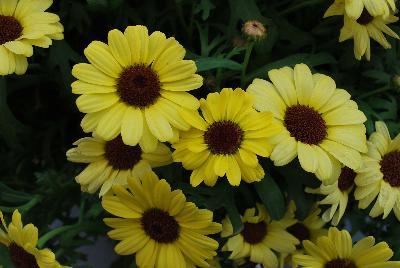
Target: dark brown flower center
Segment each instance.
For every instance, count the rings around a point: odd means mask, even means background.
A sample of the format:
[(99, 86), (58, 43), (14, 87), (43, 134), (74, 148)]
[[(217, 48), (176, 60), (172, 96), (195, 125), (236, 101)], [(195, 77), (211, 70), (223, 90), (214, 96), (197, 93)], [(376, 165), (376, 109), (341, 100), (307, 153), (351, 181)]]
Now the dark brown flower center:
[(383, 157), (380, 163), (381, 165), (381, 169), (380, 169), (383, 174), (383, 179), (387, 182), (393, 187), (400, 187), (400, 151), (395, 151), (387, 154)]
[(305, 240), (309, 240), (310, 238), (310, 233), (309, 229), (303, 224), (301, 223), (297, 223), (287, 228), (287, 231), (294, 236), (301, 242)]
[(257, 244), (263, 241), (263, 240), (267, 234), (267, 226), (265, 222), (254, 223), (244, 222), (244, 227), (241, 233), (243, 237), (244, 241), (250, 244)]
[(207, 130), (204, 135), (204, 140), (213, 154), (233, 154), (238, 150), (241, 143), (243, 139), (243, 131), (238, 124), (231, 121), (218, 121), (209, 126)]
[(158, 76), (151, 68), (144, 65), (136, 65), (125, 69), (121, 74), (118, 82), (117, 91), (121, 99), (126, 103), (133, 106), (142, 108), (147, 107), (155, 103), (155, 102), (160, 96), (160, 82)]
[(325, 138), (327, 134), (327, 130), (325, 122), (319, 113), (312, 108), (304, 105), (296, 105), (287, 108), (285, 115), (284, 122), (285, 126), (290, 133), (290, 135), (298, 141), (308, 144), (318, 144)]
[(358, 23), (362, 25), (366, 25), (373, 21), (374, 17), (368, 12), (366, 8), (364, 8), (362, 13), (358, 19), (357, 20)]
[(179, 225), (175, 219), (166, 212), (161, 210), (157, 208), (153, 208), (148, 210), (144, 212), (141, 219), (141, 223), (146, 234), (150, 237), (157, 242), (162, 243), (171, 243), (177, 240), (179, 236)]
[(351, 169), (347, 167), (343, 167), (341, 170), (341, 173), (338, 180), (338, 188), (343, 192), (351, 188), (354, 184), (354, 180), (357, 174)]
[(329, 262), (325, 264), (324, 268), (358, 268), (352, 260), (344, 259), (334, 259), (336, 260), (329, 261)]
[(22, 33), (23, 29), (21, 25), (14, 17), (10, 16), (6, 16), (0, 15), (0, 45), (10, 41), (13, 41), (20, 37)]
[(21, 247), (14, 243), (9, 244), (9, 255), (12, 261), (15, 265), (18, 268), (39, 268), (35, 257), (31, 254), (27, 252)]
[(114, 139), (105, 143), (105, 157), (113, 168), (119, 170), (125, 170), (130, 169), (136, 165), (141, 159), (142, 151), (139, 145), (133, 146), (126, 145), (124, 144), (121, 136), (119, 136)]

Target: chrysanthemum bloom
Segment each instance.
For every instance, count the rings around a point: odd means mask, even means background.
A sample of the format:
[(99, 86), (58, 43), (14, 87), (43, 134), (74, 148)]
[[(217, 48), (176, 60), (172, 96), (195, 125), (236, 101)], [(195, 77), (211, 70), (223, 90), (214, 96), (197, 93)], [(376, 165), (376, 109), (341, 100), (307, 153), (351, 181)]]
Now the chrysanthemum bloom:
[(60, 22), (58, 15), (44, 11), (51, 6), (53, 1), (45, 0), (0, 0), (0, 75), (6, 75), (15, 73), (19, 75), (26, 73), (28, 65), (27, 58), (33, 55), (33, 46), (48, 48), (52, 43), (52, 39), (59, 40), (63, 39), (63, 27)]
[(316, 241), (317, 238), (322, 236), (326, 234), (327, 230), (322, 227), (326, 224), (319, 215), (322, 211), (316, 205), (312, 208), (308, 216), (302, 221), (295, 218), (296, 205), (292, 200), (289, 204), (288, 209), (284, 217), (284, 221), (294, 220), (294, 223), (286, 227), (286, 231), (293, 235), (298, 239), (299, 243), (297, 246), (295, 251), (288, 254), (281, 254), (281, 264), (282, 268), (285, 262), (291, 266), (289, 267), (295, 268), (299, 265), (293, 261), (292, 257), (296, 254), (300, 254), (304, 252), (301, 243), (306, 240)]
[(149, 36), (146, 26), (128, 26), (124, 33), (117, 30), (110, 31), (108, 35), (108, 45), (98, 41), (94, 41), (83, 51), (91, 64), (82, 63), (74, 66), (72, 73), (78, 80), (72, 84), (72, 91), (76, 94), (83, 94), (76, 101), (78, 107), (81, 112), (87, 113), (80, 124), (85, 132), (94, 132), (106, 140), (111, 140), (121, 134), (124, 143), (133, 146), (139, 143), (144, 151), (150, 152), (157, 147), (157, 140), (164, 142), (178, 139), (178, 130), (188, 130), (190, 126), (186, 123), (178, 113), (178, 109), (197, 110), (200, 102), (186, 91), (199, 88), (203, 81), (202, 77), (194, 73), (197, 69), (193, 60), (183, 60), (186, 50), (172, 37), (167, 39), (163, 33), (156, 31)]
[(370, 136), (368, 144), (368, 153), (363, 158), (363, 166), (357, 173), (355, 180), (356, 186), (355, 197), (359, 202), (359, 207), (363, 209), (367, 208), (377, 197), (375, 204), (371, 210), (369, 216), (376, 217), (382, 214), (385, 219), (393, 209), (393, 211), (400, 222), (400, 134), (397, 135), (395, 139), (391, 139), (389, 132), (384, 122), (375, 122), (376, 132)]
[(375, 245), (375, 239), (371, 236), (365, 237), (353, 245), (351, 236), (347, 230), (339, 231), (336, 227), (331, 227), (328, 232), (328, 236), (319, 237), (315, 243), (307, 240), (303, 242), (307, 254), (303, 254), (295, 255), (294, 258), (302, 267), (307, 268), (323, 267), (326, 268), (368, 268), (373, 267), (386, 268), (396, 268), (400, 267), (400, 261), (389, 261), (393, 255), (393, 251), (391, 250), (386, 242), (381, 242)]
[[(368, 61), (371, 57), (371, 52), (370, 37), (386, 49), (392, 48), (390, 44), (386, 39), (383, 33), (398, 39), (400, 38), (396, 33), (387, 26), (387, 24), (393, 23), (398, 21), (398, 17), (389, 14), (386, 16), (381, 15), (377, 16), (372, 15), (365, 7), (358, 19), (353, 19), (346, 15), (344, 6), (340, 3), (345, 0), (336, 0), (334, 4), (327, 10), (324, 17), (327, 17), (337, 15), (344, 15), (344, 25), (341, 30), (339, 42), (342, 42), (350, 39), (354, 39), (354, 52), (356, 59), (360, 60), (364, 54)], [(373, 3), (377, 0), (367, 1)]]
[[(294, 251), (299, 241), (285, 230), (286, 225), (281, 222), (271, 220), (265, 208), (261, 205), (257, 203), (257, 212), (255, 208), (247, 209), (243, 215), (242, 220), (244, 227), (240, 234), (230, 237), (227, 242), (222, 249), (224, 251), (231, 251), (230, 259), (237, 259), (249, 257), (251, 262), (263, 264), (264, 267), (273, 268), (278, 267), (278, 259), (273, 250), (279, 253), (289, 253)], [(222, 222), (222, 228), (221, 237), (228, 237), (233, 234), (233, 227), (228, 217), (226, 217)]]
[(388, 16), (390, 12), (396, 10), (395, 0), (336, 0), (333, 5), (334, 7), (331, 6), (330, 9), (344, 9), (346, 15), (355, 20), (359, 19), (365, 9), (371, 16), (381, 16), (379, 15)]
[(127, 185), (127, 179), (132, 176), (135, 177), (143, 173), (151, 171), (151, 167), (157, 167), (167, 165), (172, 163), (171, 151), (164, 144), (158, 143), (157, 149), (150, 153), (145, 153), (139, 145), (130, 146), (123, 143), (121, 136), (118, 136), (112, 140), (106, 141), (95, 135), (92, 137), (86, 137), (79, 140), (74, 143), (77, 147), (68, 150), (66, 154), (69, 161), (79, 163), (85, 163), (89, 165), (76, 177), (76, 181), (81, 185), (82, 191), (92, 193), (97, 191), (101, 186), (100, 197), (109, 191), (114, 184), (123, 185)]
[(66, 266), (62, 266), (56, 261), (54, 253), (48, 249), (39, 249), (36, 247), (38, 239), (38, 229), (32, 224), (28, 224), (24, 226), (21, 219), (21, 215), (18, 210), (14, 210), (12, 217), (12, 221), (7, 227), (2, 213), (0, 210), (0, 219), (4, 229), (4, 232), (0, 227), (0, 243), (6, 246), (8, 249), (9, 256), (11, 260), (16, 267), (43, 268), (61, 268)]
[(239, 88), (233, 90), (225, 87), (220, 93), (210, 93), (205, 100), (201, 99), (201, 109), (202, 117), (196, 112), (181, 111), (181, 115), (192, 127), (189, 131), (181, 132), (179, 141), (171, 146), (175, 149), (173, 156), (174, 162), (181, 162), (186, 169), (193, 170), (190, 179), (191, 186), (198, 186), (203, 180), (207, 186), (215, 186), (218, 176), (223, 177), (225, 173), (230, 185), (239, 185), (242, 179), (247, 182), (260, 181), (264, 176), (264, 170), (258, 162), (257, 155), (267, 157), (271, 154), (272, 147), (266, 138), (276, 134), (280, 128), (272, 123), (272, 114), (268, 112), (258, 113), (253, 107), (253, 97)]
[(351, 169), (347, 167), (342, 167), (339, 174), (334, 175), (335, 179), (332, 183), (328, 184), (321, 184), (319, 188), (314, 189), (306, 188), (306, 192), (316, 194), (323, 195), (327, 196), (318, 203), (324, 205), (330, 205), (330, 208), (323, 213), (322, 217), (325, 222), (331, 222), (335, 227), (339, 223), (344, 214), (347, 207), (349, 195), (354, 187), (354, 181), (356, 176), (356, 172)]
[(288, 164), (297, 156), (303, 169), (316, 174), (321, 181), (328, 181), (336, 171), (340, 169), (340, 162), (354, 169), (360, 168), (361, 162), (360, 152), (367, 152), (364, 121), (366, 121), (366, 117), (358, 108), (357, 104), (350, 99), (350, 94), (345, 90), (336, 88), (335, 81), (328, 76), (321, 74), (312, 74), (309, 68), (304, 64), (297, 64), (294, 69), (287, 67), (272, 70), (268, 72), (269, 77), (273, 83), (260, 79), (255, 79), (246, 91), (255, 96), (254, 107), (260, 111), (271, 111), (276, 121), (285, 129), (270, 142), (276, 144), (270, 156), (276, 166), (282, 166)]
[(104, 218), (105, 223), (115, 229), (107, 233), (109, 237), (116, 240), (123, 240), (116, 245), (115, 250), (119, 255), (131, 255), (136, 253), (136, 264), (140, 267), (151, 267), (162, 268), (209, 267), (208, 261), (217, 255), (218, 242), (206, 235), (221, 232), (221, 224), (213, 222), (213, 213), (205, 209), (199, 209), (193, 202), (187, 202), (185, 197), (181, 190), (171, 191), (170, 185), (164, 180), (159, 180), (153, 171), (136, 178), (128, 178), (128, 190), (118, 185), (113, 187), (114, 196), (108, 195), (103, 197), (102, 202), (104, 209), (119, 218)]

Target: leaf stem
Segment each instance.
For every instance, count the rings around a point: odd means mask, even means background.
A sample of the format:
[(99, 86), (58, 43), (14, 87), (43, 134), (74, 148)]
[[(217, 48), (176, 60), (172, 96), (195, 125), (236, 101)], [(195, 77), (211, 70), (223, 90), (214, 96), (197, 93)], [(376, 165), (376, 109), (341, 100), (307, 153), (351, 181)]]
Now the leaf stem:
[(79, 224), (75, 224), (73, 225), (67, 225), (56, 228), (48, 232), (39, 239), (37, 243), (37, 246), (39, 249), (43, 247), (46, 243), (48, 241), (54, 237), (58, 235), (71, 229), (73, 229), (79, 226)]
[(250, 57), (254, 46), (254, 42), (251, 42), (247, 47), (245, 53), (245, 55), (242, 68), (241, 79), (241, 85), (243, 88), (244, 84), (244, 80)]

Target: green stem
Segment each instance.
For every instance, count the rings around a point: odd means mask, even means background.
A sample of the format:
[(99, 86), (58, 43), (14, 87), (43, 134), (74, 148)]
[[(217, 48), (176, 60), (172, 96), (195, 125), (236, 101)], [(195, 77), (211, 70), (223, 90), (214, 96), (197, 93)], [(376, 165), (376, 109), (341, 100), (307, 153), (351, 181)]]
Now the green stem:
[(81, 196), (80, 205), (80, 213), (78, 223), (81, 223), (83, 221), (85, 206), (86, 200), (85, 196)]
[(59, 227), (48, 232), (39, 239), (37, 243), (37, 246), (39, 249), (43, 247), (46, 243), (48, 241), (54, 237), (58, 235), (71, 229), (73, 229), (79, 226), (79, 224), (75, 224), (73, 225), (68, 225)]
[(17, 209), (21, 212), (25, 212), (29, 210), (37, 204), (42, 200), (42, 197), (38, 195), (35, 195), (31, 200), (24, 205), (16, 207), (10, 207), (0, 206), (0, 210), (4, 212), (11, 213), (15, 210)]
[(357, 99), (363, 99), (377, 94), (385, 92), (391, 89), (392, 88), (388, 85), (384, 86), (375, 90), (367, 92), (358, 96)]
[(296, 5), (290, 6), (290, 7), (286, 9), (281, 12), (280, 11), (281, 15), (286, 15), (294, 12), (298, 10), (307, 6), (314, 5), (324, 1), (326, 0), (310, 0), (308, 1), (304, 1)]
[(254, 42), (252, 42), (247, 46), (243, 63), (242, 71), (241, 76), (241, 85), (243, 88), (244, 84), (244, 80), (246, 73), (247, 68), (252, 51), (254, 46)]

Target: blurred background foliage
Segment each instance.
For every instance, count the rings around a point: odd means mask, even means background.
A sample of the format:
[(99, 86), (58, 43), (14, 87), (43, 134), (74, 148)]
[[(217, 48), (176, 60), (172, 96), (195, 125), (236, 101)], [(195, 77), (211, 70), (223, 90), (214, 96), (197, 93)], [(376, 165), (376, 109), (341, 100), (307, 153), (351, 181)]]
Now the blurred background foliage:
[[(338, 37), (342, 22), (342, 17), (322, 19), (324, 12), (333, 0), (146, 0), (61, 0), (54, 3), (50, 11), (59, 14), (65, 29), (65, 40), (56, 42), (48, 49), (36, 49), (25, 76), (11, 76), (0, 78), (0, 208), (8, 216), (16, 207), (24, 214), (24, 223), (33, 222), (39, 229), (42, 236), (39, 245), (52, 248), (60, 262), (78, 267), (94, 267), (79, 248), (85, 245), (91, 245), (96, 238), (104, 236), (107, 230), (101, 219), (106, 215), (101, 207), (97, 195), (82, 194), (74, 178), (82, 167), (67, 162), (65, 153), (74, 141), (85, 135), (79, 127), (82, 116), (76, 108), (70, 86), (72, 81), (71, 68), (75, 63), (84, 62), (83, 49), (93, 40), (106, 41), (108, 31), (115, 28), (123, 30), (129, 25), (144, 24), (151, 31), (160, 30), (168, 36), (175, 36), (187, 50), (187, 58), (195, 60), (200, 74), (204, 76), (204, 86), (192, 93), (200, 98), (226, 87), (247, 87), (255, 77), (266, 78), (267, 70), (303, 62), (317, 71), (332, 76), (340, 88), (348, 89), (368, 118), (367, 132), (372, 133), (374, 120), (385, 120), (393, 136), (400, 131), (399, 113), (400, 79), (400, 44), (390, 39), (393, 49), (385, 50), (374, 43), (371, 62), (354, 60), (352, 40), (339, 44)], [(243, 183), (237, 188), (229, 187), (227, 183), (221, 182), (214, 188), (201, 187), (193, 188), (188, 184), (189, 173), (177, 164), (158, 169), (157, 173), (168, 180), (174, 187), (183, 189), (188, 198), (198, 205), (215, 211), (216, 219), (221, 220), (227, 212), (238, 232), (241, 228), (239, 213), (259, 202), (263, 202), (274, 219), (283, 217), (289, 199), (294, 199), (298, 207), (297, 217), (304, 219), (316, 197), (304, 193), (304, 186), (315, 186), (319, 184), (313, 176), (302, 171), (296, 162), (282, 168), (275, 168), (266, 160), (262, 163), (268, 174), (262, 182), (249, 185)], [(353, 234), (362, 233), (376, 236), (377, 240), (386, 240), (396, 252), (395, 258), (400, 260), (400, 225), (393, 216), (384, 221), (368, 218), (367, 211), (358, 210), (355, 202), (351, 200), (341, 227), (351, 228)], [(240, 32), (245, 20), (260, 20), (267, 27), (267, 37), (255, 44), (246, 72), (243, 71), (244, 54), (249, 44)], [(132, 264), (134, 257), (119, 258), (111, 267), (136, 267)], [(4, 248), (0, 248), (0, 260), (8, 258)], [(399, 24), (394, 24), (391, 28), (400, 34)], [(232, 266), (226, 261), (226, 267)]]

